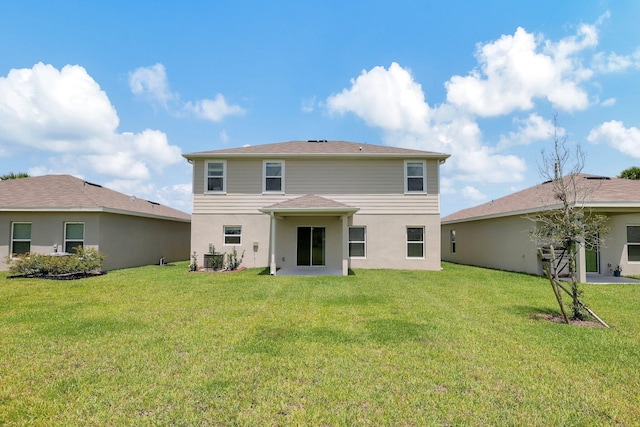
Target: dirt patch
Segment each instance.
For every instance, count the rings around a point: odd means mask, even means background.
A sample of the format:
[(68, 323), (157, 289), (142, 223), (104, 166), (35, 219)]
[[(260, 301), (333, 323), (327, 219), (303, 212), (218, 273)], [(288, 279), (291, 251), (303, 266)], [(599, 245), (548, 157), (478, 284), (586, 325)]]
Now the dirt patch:
[[(562, 315), (557, 314), (539, 313), (533, 316), (536, 318), (542, 319), (556, 323), (561, 323), (566, 324), (566, 323)], [(569, 319), (571, 325), (577, 326), (588, 327), (593, 327), (604, 328), (604, 326), (598, 322), (594, 320), (577, 320)]]

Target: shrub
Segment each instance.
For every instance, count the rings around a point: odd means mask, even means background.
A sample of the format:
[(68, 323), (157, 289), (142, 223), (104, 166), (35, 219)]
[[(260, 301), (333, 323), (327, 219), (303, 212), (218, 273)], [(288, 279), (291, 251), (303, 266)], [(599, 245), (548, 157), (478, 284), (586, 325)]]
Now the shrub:
[(239, 259), (238, 254), (236, 248), (234, 247), (231, 253), (227, 254), (227, 261), (226, 266), (228, 270), (236, 270), (242, 262), (244, 257), (245, 252), (244, 249)]
[(67, 276), (83, 276), (101, 273), (101, 268), (105, 255), (92, 248), (76, 247), (76, 253), (63, 256), (56, 256), (31, 253), (19, 256), (14, 259), (8, 259), (9, 269), (11, 274), (33, 277), (42, 277), (61, 278)]

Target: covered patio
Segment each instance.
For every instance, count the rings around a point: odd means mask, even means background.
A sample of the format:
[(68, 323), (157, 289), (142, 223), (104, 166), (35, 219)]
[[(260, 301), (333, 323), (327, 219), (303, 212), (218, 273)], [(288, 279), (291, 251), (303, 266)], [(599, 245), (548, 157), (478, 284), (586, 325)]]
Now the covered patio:
[(349, 263), (349, 218), (360, 209), (336, 201), (315, 195), (305, 195), (262, 208), (258, 210), (270, 216), (269, 270), (271, 275), (295, 275), (302, 276), (325, 275), (348, 275)]

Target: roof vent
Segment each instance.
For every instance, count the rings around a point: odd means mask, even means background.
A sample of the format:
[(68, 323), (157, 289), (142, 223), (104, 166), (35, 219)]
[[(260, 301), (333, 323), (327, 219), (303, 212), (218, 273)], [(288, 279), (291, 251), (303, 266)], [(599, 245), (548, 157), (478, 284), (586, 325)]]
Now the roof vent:
[(323, 140), (309, 140), (306, 142), (313, 143), (325, 143), (329, 141), (325, 139)]
[(84, 181), (84, 185), (87, 186), (85, 185), (90, 185), (96, 187), (102, 188), (102, 186), (97, 184), (86, 181)]
[(600, 176), (586, 176), (585, 179), (590, 180), (610, 180), (610, 177)]

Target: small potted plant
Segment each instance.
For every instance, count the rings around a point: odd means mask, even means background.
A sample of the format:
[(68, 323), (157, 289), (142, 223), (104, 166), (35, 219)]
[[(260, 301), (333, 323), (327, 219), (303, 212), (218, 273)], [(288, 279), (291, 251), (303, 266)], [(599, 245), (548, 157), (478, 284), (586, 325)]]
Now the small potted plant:
[(621, 275), (622, 270), (619, 264), (614, 270), (613, 273), (615, 277), (620, 277)]

